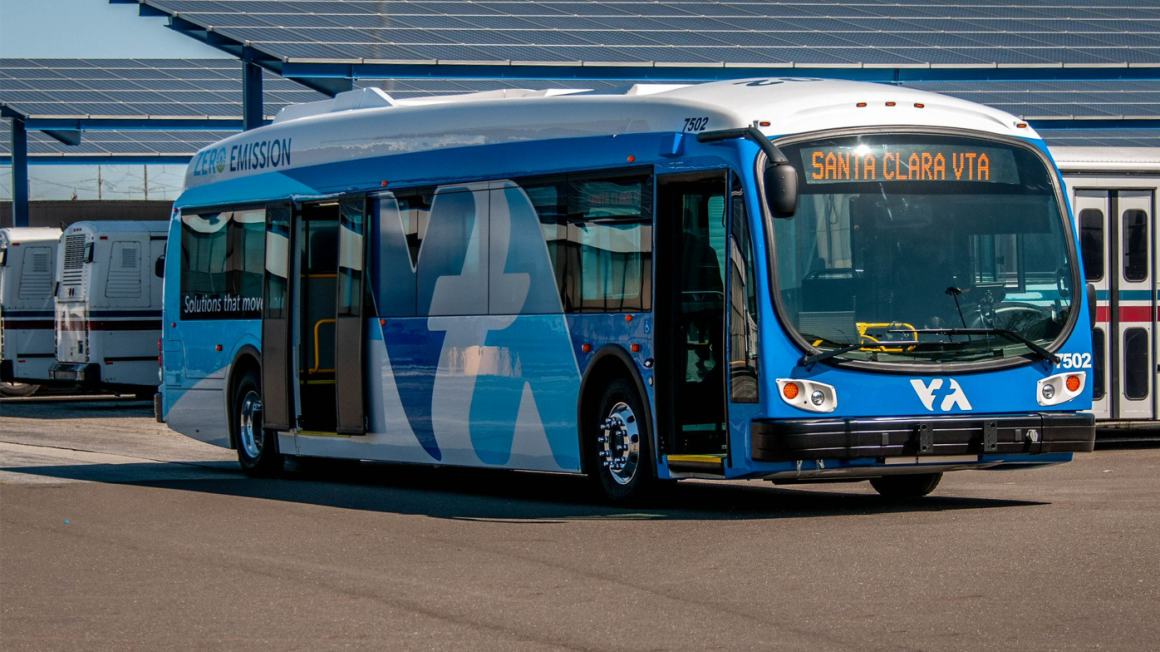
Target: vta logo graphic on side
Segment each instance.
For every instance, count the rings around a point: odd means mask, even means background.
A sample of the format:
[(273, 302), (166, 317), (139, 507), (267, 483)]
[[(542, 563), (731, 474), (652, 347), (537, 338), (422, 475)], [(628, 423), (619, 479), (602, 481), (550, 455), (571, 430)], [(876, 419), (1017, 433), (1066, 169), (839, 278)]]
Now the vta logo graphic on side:
[(953, 379), (947, 379), (935, 378), (930, 381), (929, 385), (920, 379), (914, 379), (910, 381), (923, 405), (929, 411), (935, 411), (935, 400), (941, 396), (942, 399), (938, 407), (939, 411), (947, 412), (955, 407), (964, 411), (971, 411), (972, 407), (964, 392), (958, 382)]

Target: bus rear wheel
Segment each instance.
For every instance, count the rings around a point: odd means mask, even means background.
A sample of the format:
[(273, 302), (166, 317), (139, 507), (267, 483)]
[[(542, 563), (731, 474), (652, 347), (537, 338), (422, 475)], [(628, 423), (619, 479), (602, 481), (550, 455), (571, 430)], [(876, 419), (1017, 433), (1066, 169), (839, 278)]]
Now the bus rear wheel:
[(586, 421), (589, 431), (587, 444), (589, 477), (602, 496), (611, 502), (627, 502), (641, 498), (654, 483), (650, 446), (651, 436), (645, 418), (645, 409), (637, 392), (628, 381), (621, 378), (610, 382), (595, 405), (591, 406), (594, 411)]
[(236, 445), (239, 462), (244, 472), (251, 477), (269, 477), (282, 472), (285, 458), (279, 453), (276, 434), (263, 428), (260, 382), (257, 371), (247, 371), (236, 384), (234, 395), (232, 421), (236, 438)]
[(931, 493), (938, 485), (942, 478), (943, 473), (933, 473), (929, 474), (894, 475), (871, 479), (870, 484), (880, 495), (886, 498), (900, 500), (921, 498)]

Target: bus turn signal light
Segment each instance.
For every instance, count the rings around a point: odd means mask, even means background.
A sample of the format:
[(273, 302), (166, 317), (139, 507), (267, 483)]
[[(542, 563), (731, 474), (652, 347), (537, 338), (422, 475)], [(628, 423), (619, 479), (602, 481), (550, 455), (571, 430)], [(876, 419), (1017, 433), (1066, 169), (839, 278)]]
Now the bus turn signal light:
[(783, 393), (786, 399), (793, 400), (798, 396), (800, 390), (798, 385), (795, 383), (786, 383), (783, 388)]
[(1066, 385), (1067, 389), (1071, 392), (1078, 392), (1082, 384), (1081, 380), (1078, 376), (1074, 375), (1069, 375), (1066, 380)]

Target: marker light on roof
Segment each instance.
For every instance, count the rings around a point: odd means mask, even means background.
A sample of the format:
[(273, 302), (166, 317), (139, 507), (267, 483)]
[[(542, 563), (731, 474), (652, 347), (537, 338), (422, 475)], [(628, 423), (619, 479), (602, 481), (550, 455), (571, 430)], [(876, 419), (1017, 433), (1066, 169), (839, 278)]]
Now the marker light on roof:
[(861, 108), (863, 108), (867, 106), (867, 103), (865, 102), (860, 102), (856, 104), (856, 107)]
[(888, 107), (892, 107), (896, 106), (896, 102), (890, 101), (889, 101), (884, 104)]
[(926, 106), (922, 103), (915, 103), (914, 106), (916, 108), (923, 108)]

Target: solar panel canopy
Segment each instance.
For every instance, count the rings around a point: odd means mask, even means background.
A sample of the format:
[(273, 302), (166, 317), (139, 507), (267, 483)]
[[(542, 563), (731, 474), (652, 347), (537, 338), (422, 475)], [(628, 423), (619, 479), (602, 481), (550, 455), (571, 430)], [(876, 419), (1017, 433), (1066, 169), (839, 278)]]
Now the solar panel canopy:
[[(180, 59), (97, 60), (66, 59), (0, 59), (0, 102), (8, 109), (27, 117), (128, 118), (216, 118), (236, 120), (242, 115), (242, 65), (238, 60), (220, 59), (188, 60)], [(322, 95), (295, 82), (264, 71), (264, 109), (268, 116), (274, 115), (282, 106), (321, 99)]]
[(290, 1), (141, 0), (153, 13), (170, 14), (177, 29), (202, 32), (208, 41), (242, 44), (283, 62), (444, 64), (567, 65), (847, 68), (1098, 67), (1160, 66), (1160, 3), (1156, 0), (1042, 0), (967, 2), (960, 0), (803, 0), (798, 2), (612, 1), (547, 2), (522, 0)]

